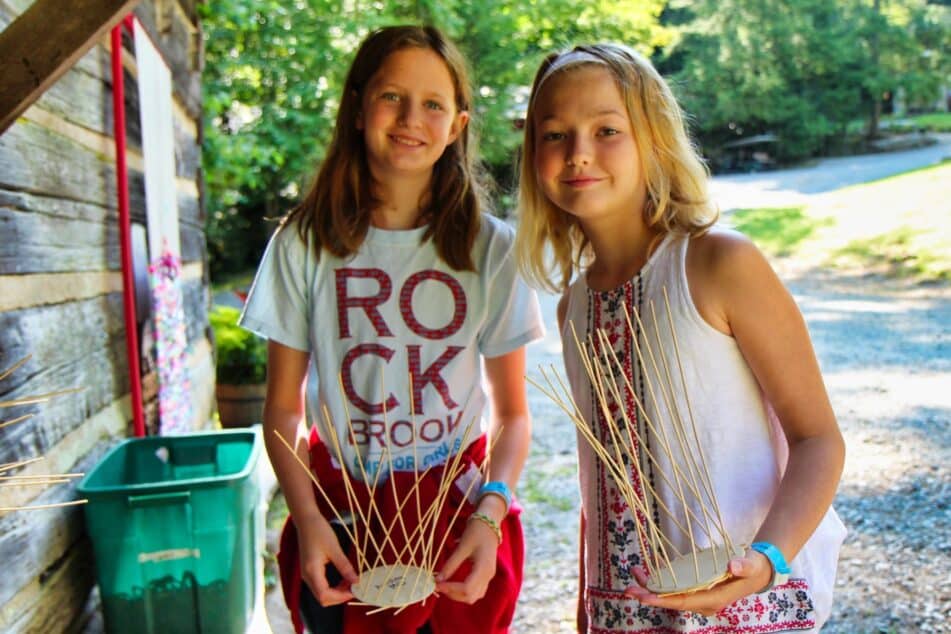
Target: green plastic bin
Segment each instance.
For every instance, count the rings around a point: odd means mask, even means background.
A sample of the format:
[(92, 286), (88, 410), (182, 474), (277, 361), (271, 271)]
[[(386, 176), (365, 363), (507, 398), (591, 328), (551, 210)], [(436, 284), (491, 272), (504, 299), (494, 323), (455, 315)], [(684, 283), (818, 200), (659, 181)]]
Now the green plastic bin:
[(140, 632), (148, 634), (243, 634), (254, 609), (259, 534), (258, 513), (259, 494), (255, 471), (262, 441), (254, 430), (236, 430), (178, 436), (129, 439), (114, 447), (78, 485), (80, 495), (88, 499), (85, 512), (87, 530), (92, 542), (107, 633)]

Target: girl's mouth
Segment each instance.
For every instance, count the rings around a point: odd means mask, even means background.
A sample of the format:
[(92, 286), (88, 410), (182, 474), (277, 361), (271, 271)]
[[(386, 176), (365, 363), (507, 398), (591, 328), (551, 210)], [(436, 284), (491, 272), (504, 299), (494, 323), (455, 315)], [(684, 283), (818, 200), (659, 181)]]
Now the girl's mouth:
[(601, 181), (603, 179), (592, 177), (574, 177), (572, 178), (562, 180), (563, 183), (571, 187), (582, 188), (593, 185)]
[(408, 137), (396, 135), (390, 135), (389, 138), (397, 144), (406, 146), (411, 147), (418, 147), (424, 145), (421, 141)]

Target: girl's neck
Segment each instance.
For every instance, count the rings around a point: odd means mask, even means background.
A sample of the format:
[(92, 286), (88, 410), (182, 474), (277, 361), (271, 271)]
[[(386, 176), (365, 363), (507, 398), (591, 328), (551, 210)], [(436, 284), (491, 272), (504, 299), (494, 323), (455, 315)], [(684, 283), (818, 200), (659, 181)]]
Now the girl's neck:
[(428, 202), (431, 173), (423, 178), (396, 178), (385, 180), (375, 179), (374, 188), (374, 193), (380, 203), (371, 213), (371, 223), (374, 227), (390, 230), (408, 230), (420, 226), (422, 219), (422, 211)]
[(604, 291), (616, 288), (633, 277), (643, 268), (656, 244), (656, 238), (662, 233), (656, 229), (648, 228), (639, 213), (634, 221), (608, 227), (583, 227), (595, 256), (594, 260), (587, 271), (587, 284), (591, 289)]

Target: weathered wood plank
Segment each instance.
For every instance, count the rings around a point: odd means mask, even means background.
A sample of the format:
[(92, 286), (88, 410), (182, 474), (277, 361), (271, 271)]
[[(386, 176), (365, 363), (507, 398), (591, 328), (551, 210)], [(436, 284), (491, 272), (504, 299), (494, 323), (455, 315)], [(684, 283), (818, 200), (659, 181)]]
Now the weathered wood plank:
[(37, 0), (0, 33), (0, 76), (5, 77), (0, 89), (0, 132), (6, 130), (18, 116), (94, 45), (97, 39), (117, 23), (139, 0), (73, 0), (70, 12), (59, 11), (61, 0)]
[(209, 302), (208, 288), (202, 279), (186, 279), (181, 283), (183, 304), (187, 321), (186, 326), (188, 345), (193, 346), (207, 339), (206, 330), (208, 323), (207, 309)]
[(23, 309), (42, 305), (55, 304), (91, 298), (116, 292), (122, 292), (123, 282), (121, 274), (117, 271), (91, 271), (89, 272), (63, 272), (0, 276), (0, 312)]
[(183, 262), (203, 261), (206, 256), (206, 244), (204, 228), (187, 222), (181, 222), (179, 226), (180, 230), (180, 243), (181, 255)]
[(63, 215), (20, 210), (5, 204), (4, 195), (0, 192), (0, 232), (5, 237), (0, 243), (0, 274), (19, 274), (70, 271), (89, 271), (118, 270), (120, 266), (118, 239), (118, 220), (109, 216), (101, 220), (91, 220), (86, 217), (70, 217), (72, 212), (96, 211), (104, 208), (77, 202), (33, 197), (33, 201), (46, 202), (64, 211)]
[(88, 540), (84, 538), (74, 544), (49, 572), (34, 580), (3, 608), (4, 617), (9, 609), (12, 620), (0, 620), (0, 627), (9, 634), (44, 634), (74, 632), (76, 627), (76, 618), (82, 613), (88, 597), (95, 584), (92, 548)]
[(179, 0), (178, 5), (185, 15), (193, 25), (198, 26), (199, 22), (199, 19), (197, 11), (197, 5), (199, 0)]
[(200, 197), (192, 192), (186, 192), (179, 190), (177, 198), (178, 210), (180, 222), (193, 224), (194, 226), (204, 227), (206, 217), (203, 209), (200, 204)]
[[(35, 104), (23, 114), (20, 121), (28, 121), (78, 144), (95, 153), (104, 162), (110, 162), (115, 164), (116, 151), (114, 137), (87, 128), (72, 122)], [(142, 171), (143, 161), (140, 150), (127, 145), (126, 150), (126, 158), (128, 169)]]
[(66, 73), (37, 100), (35, 105), (66, 120), (91, 130), (111, 137), (113, 126), (111, 95), (111, 83), (94, 76), (75, 66), (71, 71)]
[[(0, 313), (0, 368), (6, 368), (24, 356), (34, 355), (30, 362), (0, 384), (0, 397), (7, 400), (74, 387), (83, 387), (82, 393), (63, 396), (44, 404), (22, 406), (5, 409), (2, 415), (4, 420), (28, 413), (35, 413), (34, 418), (0, 431), (0, 462), (11, 462), (20, 458), (44, 453), (87, 418), (129, 390), (121, 293), (112, 293), (84, 300)], [(189, 346), (198, 348), (207, 341), (207, 320), (208, 290), (202, 277), (182, 280), (183, 307), (186, 321), (186, 333)]]
[(7, 367), (28, 354), (34, 355), (27, 364), (0, 384), (0, 398), (11, 399), (82, 386), (83, 392), (63, 396), (42, 404), (7, 408), (2, 412), (5, 419), (32, 412), (37, 413), (31, 420), (0, 430), (0, 463), (44, 453), (84, 420), (129, 391), (121, 294), (115, 293), (86, 300), (0, 313), (0, 365)]
[(61, 634), (79, 631), (77, 619), (82, 617), (84, 607), (95, 584), (92, 550), (87, 539), (83, 539), (73, 545), (72, 549), (63, 555), (56, 568), (50, 570), (49, 574), (32, 582), (4, 608), (18, 608), (15, 619), (9, 622), (3, 631), (12, 634)]
[[(56, 197), (114, 208), (117, 199), (115, 166), (111, 158), (91, 150), (68, 138), (29, 121), (23, 121), (16, 124), (0, 137), (0, 188)], [(144, 210), (144, 177), (140, 172), (129, 170), (130, 203), (134, 218), (137, 210)]]
[[(0, 520), (0, 556), (7, 564), (4, 574), (4, 583), (0, 585), (0, 605), (5, 605), (14, 600), (15, 596), (37, 579), (49, 574), (70, 547), (80, 540), (85, 533), (83, 511), (79, 506), (51, 509), (6, 513)], [(61, 503), (78, 499), (75, 482), (51, 487), (27, 503), (32, 505)], [(85, 449), (87, 454), (78, 462), (70, 466), (70, 472), (87, 472), (93, 468), (109, 446), (118, 438), (113, 439)], [(0, 612), (0, 631), (9, 631), (2, 626), (3, 622), (12, 620), (3, 608)], [(41, 473), (51, 473), (47, 470)]]
[[(33, 273), (119, 270), (118, 221), (113, 210), (85, 203), (0, 190), (0, 233), (5, 237), (0, 243), (0, 275)], [(185, 218), (179, 223), (183, 262), (203, 262), (206, 255), (204, 227)], [(196, 199), (179, 196), (179, 203), (188, 211), (190, 202), (193, 209), (197, 207)]]
[[(55, 473), (86, 472), (90, 465), (84, 465), (85, 461), (92, 460), (91, 452), (95, 453), (99, 445), (107, 439), (123, 438), (127, 436), (127, 424), (131, 418), (131, 398), (127, 394), (87, 418), (82, 425), (71, 431), (43, 454), (44, 460), (22, 467), (17, 473), (23, 475), (39, 475)], [(55, 494), (68, 495), (72, 492), (58, 489), (36, 490), (8, 487), (0, 490), (0, 506), (18, 506), (41, 503), (40, 497)], [(0, 527), (5, 520), (8, 514), (0, 513)], [(65, 501), (74, 498), (64, 497), (53, 502)], [(0, 544), (4, 538), (5, 532), (0, 535)], [(35, 457), (27, 454), (23, 459)]]

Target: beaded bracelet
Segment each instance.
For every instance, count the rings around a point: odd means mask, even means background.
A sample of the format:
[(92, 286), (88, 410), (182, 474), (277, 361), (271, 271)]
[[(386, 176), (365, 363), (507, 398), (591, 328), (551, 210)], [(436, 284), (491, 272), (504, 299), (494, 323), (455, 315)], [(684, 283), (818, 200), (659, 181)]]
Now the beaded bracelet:
[(473, 512), (468, 519), (470, 521), (474, 519), (482, 522), (489, 526), (494, 532), (500, 546), (502, 542), (502, 533), (499, 524), (492, 518), (486, 514), (479, 512)]

